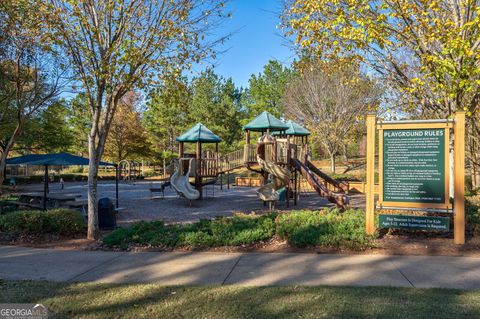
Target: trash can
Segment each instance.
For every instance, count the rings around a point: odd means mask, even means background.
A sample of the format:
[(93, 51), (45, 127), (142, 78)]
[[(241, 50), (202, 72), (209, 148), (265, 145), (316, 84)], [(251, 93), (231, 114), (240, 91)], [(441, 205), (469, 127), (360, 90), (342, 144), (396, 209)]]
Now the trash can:
[(287, 195), (286, 188), (284, 187), (282, 188), (278, 190), (277, 189), (277, 193), (279, 196), (279, 201), (283, 202), (286, 201), (287, 198), (286, 197)]
[(115, 209), (112, 200), (109, 198), (101, 198), (98, 203), (98, 211), (99, 227), (100, 229), (105, 230), (112, 229), (116, 227), (116, 220)]

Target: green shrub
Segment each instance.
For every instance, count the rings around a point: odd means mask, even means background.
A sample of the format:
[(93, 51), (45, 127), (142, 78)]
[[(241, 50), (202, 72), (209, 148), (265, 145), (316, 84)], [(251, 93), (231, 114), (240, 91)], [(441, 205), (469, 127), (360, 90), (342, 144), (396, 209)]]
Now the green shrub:
[(148, 222), (139, 222), (127, 228), (121, 228), (116, 230), (104, 237), (103, 242), (106, 246), (126, 249), (130, 245), (154, 246), (167, 248), (180, 247), (188, 247), (193, 248), (202, 247), (235, 246), (254, 243), (271, 238), (276, 234), (287, 239), (293, 246), (302, 247), (315, 245), (345, 247), (356, 249), (363, 249), (372, 245), (372, 237), (366, 235), (364, 230), (365, 220), (364, 213), (359, 210), (350, 210), (343, 212), (336, 210), (325, 210), (321, 211), (295, 211), (277, 216), (273, 213), (261, 216), (243, 215), (237, 215), (231, 218), (221, 217), (214, 220), (201, 220), (197, 223), (180, 225), (165, 225), (162, 221)]
[(276, 232), (280, 237), (288, 239), (290, 244), (297, 247), (316, 246), (325, 246), (344, 247), (354, 249), (364, 249), (373, 245), (373, 237), (366, 235), (365, 230), (365, 215), (363, 211), (359, 210), (349, 210), (342, 212), (336, 209), (326, 209), (321, 211), (293, 211), (287, 214), (279, 215), (276, 220), (277, 226)]
[(180, 225), (165, 225), (162, 221), (146, 222), (139, 222), (127, 228), (121, 228), (114, 231), (104, 237), (103, 242), (106, 246), (125, 249), (131, 244), (144, 245), (169, 248), (176, 247), (205, 247), (224, 246), (250, 244), (271, 238), (275, 233), (275, 213), (262, 216), (258, 216), (238, 215), (231, 218), (223, 217), (213, 220), (201, 220), (197, 223)]
[(465, 211), (466, 215), (467, 223), (473, 232), (474, 235), (480, 235), (480, 196), (474, 196), (470, 197), (467, 197), (465, 203)]
[(39, 235), (43, 234), (74, 235), (81, 233), (85, 227), (82, 215), (78, 211), (67, 209), (53, 209), (55, 210), (43, 211), (17, 211), (0, 216), (0, 232), (3, 232), (13, 236), (24, 235)]
[(178, 232), (175, 230), (176, 226), (165, 226), (163, 221), (157, 221), (149, 222), (141, 221), (127, 228), (119, 228), (109, 234), (103, 238), (103, 243), (110, 247), (117, 247), (125, 249), (131, 244), (173, 247), (178, 240)]

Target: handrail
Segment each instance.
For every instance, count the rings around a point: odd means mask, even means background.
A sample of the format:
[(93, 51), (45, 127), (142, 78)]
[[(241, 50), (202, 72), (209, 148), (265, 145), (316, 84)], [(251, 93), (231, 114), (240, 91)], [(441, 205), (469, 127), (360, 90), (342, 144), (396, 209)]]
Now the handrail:
[(335, 179), (324, 173), (319, 169), (311, 162), (307, 160), (305, 164), (310, 170), (321, 178), (325, 181), (325, 183), (332, 185), (335, 189), (344, 193), (349, 191), (349, 186), (347, 182), (339, 181)]

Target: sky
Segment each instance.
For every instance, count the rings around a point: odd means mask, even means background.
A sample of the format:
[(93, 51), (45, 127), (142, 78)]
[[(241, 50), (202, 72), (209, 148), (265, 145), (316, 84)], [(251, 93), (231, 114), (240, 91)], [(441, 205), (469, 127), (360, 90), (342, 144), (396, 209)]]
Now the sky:
[[(224, 22), (220, 29), (216, 32), (220, 34), (231, 34), (230, 38), (223, 46), (219, 48), (221, 51), (226, 50), (214, 62), (215, 68), (215, 72), (226, 78), (231, 77), (237, 86), (247, 87), (248, 80), (252, 73), (257, 74), (261, 72), (264, 65), (271, 59), (275, 59), (287, 65), (290, 64), (294, 57), (293, 51), (285, 45), (285, 41), (281, 36), (281, 30), (276, 28), (279, 23), (279, 13), (282, 8), (282, 0), (230, 0), (229, 6), (232, 13), (232, 17)], [(195, 67), (194, 72), (198, 72), (202, 68)]]

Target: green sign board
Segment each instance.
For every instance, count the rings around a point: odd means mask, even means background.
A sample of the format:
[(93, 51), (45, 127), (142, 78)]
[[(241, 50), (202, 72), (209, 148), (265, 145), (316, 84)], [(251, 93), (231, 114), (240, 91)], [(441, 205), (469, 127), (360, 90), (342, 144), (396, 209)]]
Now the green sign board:
[(382, 202), (389, 202), (431, 204), (440, 204), (446, 202), (445, 155), (445, 145), (446, 141), (444, 128), (435, 128), (431, 129), (384, 129), (382, 134), (383, 142), (383, 176), (382, 188), (383, 194)]
[(379, 228), (398, 228), (405, 229), (426, 230), (449, 231), (450, 227), (450, 218), (446, 217), (419, 216), (393, 215), (379, 214)]

